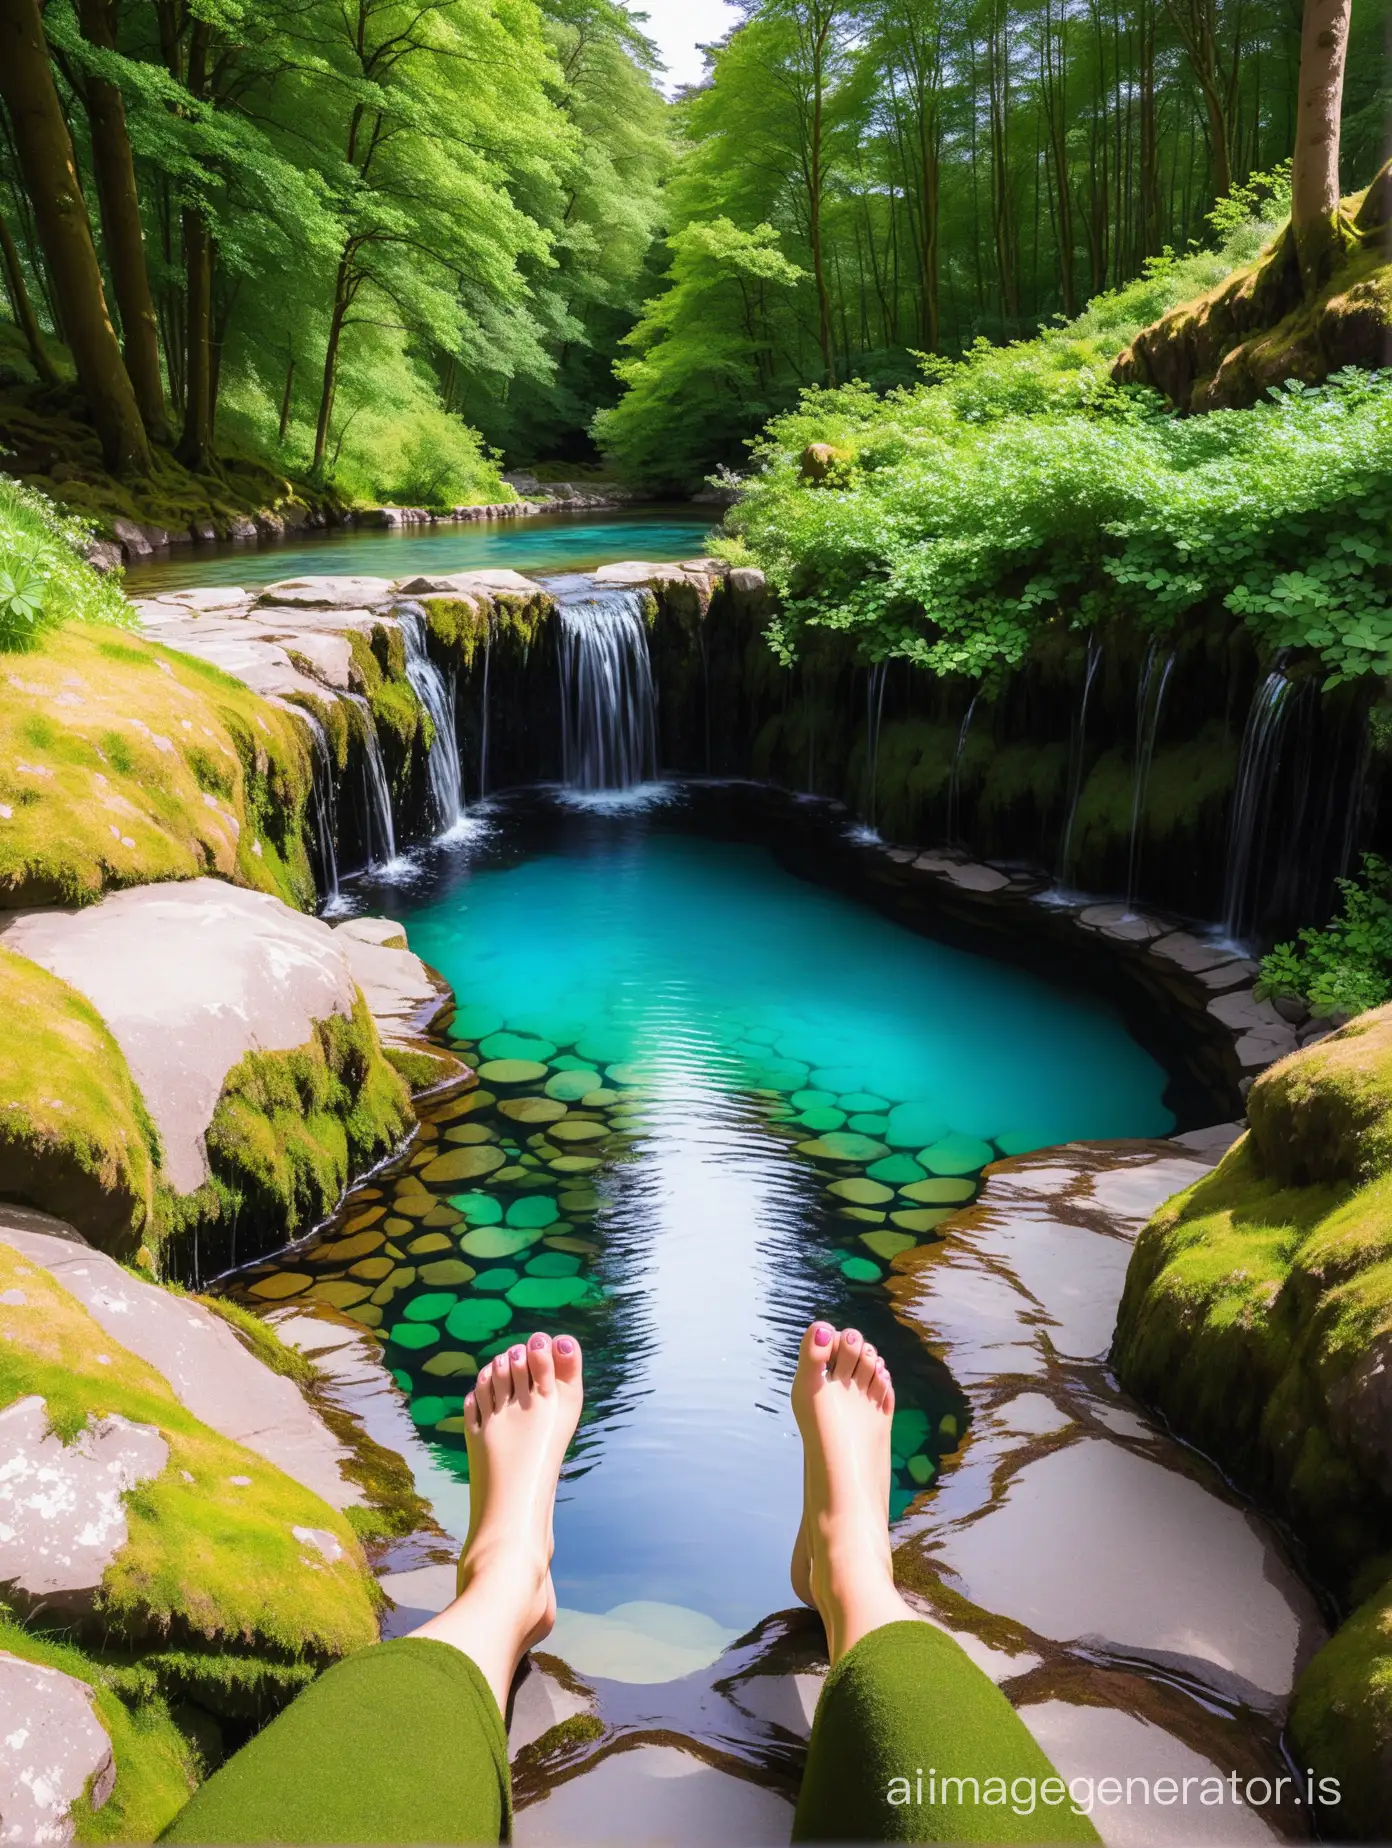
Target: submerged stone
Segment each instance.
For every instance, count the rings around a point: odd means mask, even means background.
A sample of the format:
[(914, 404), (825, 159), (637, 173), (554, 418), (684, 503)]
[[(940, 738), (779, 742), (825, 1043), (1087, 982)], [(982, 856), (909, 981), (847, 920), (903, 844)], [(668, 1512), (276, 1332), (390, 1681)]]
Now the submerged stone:
[(402, 1322), (392, 1326), (387, 1335), (388, 1341), (406, 1349), (417, 1350), (433, 1345), (439, 1341), (439, 1331), (433, 1324), (416, 1322)]
[(366, 1301), (372, 1292), (369, 1284), (355, 1282), (345, 1279), (328, 1279), (314, 1285), (308, 1294), (311, 1298), (341, 1309), (345, 1309)]
[(465, 1123), (446, 1128), (442, 1139), (451, 1146), (479, 1145), (496, 1139), (495, 1131), (485, 1123)]
[(538, 1235), (532, 1231), (501, 1226), (482, 1226), (468, 1233), (460, 1242), (461, 1249), (470, 1256), (482, 1259), (493, 1259), (511, 1257), (535, 1241)]
[(585, 1241), (573, 1237), (548, 1235), (543, 1242), (548, 1247), (559, 1252), (577, 1254), (582, 1257), (591, 1258), (598, 1255), (598, 1247)]
[(914, 1234), (927, 1233), (950, 1216), (951, 1208), (914, 1208), (892, 1212), (889, 1217), (892, 1224)]
[(880, 1267), (868, 1259), (852, 1256), (843, 1260), (840, 1266), (841, 1272), (849, 1281), (869, 1283), (878, 1282), (883, 1274)]
[(492, 1106), (497, 1101), (495, 1094), (485, 1089), (478, 1088), (432, 1112), (433, 1121), (438, 1124), (449, 1123)]
[(480, 1178), (503, 1167), (506, 1156), (494, 1145), (485, 1145), (451, 1150), (433, 1160), (423, 1171), (424, 1177), (431, 1182), (450, 1183), (467, 1179)]
[(479, 1049), (485, 1061), (532, 1061), (546, 1063), (556, 1054), (557, 1047), (547, 1040), (510, 1032), (497, 1032), (480, 1041)]
[(432, 1376), (445, 1378), (474, 1376), (478, 1370), (478, 1363), (471, 1354), (457, 1350), (443, 1350), (429, 1356), (422, 1364), (422, 1371)]
[(421, 1266), (418, 1274), (422, 1282), (434, 1286), (456, 1286), (470, 1283), (477, 1274), (473, 1267), (457, 1258), (446, 1258)]
[(845, 1125), (846, 1119), (844, 1113), (835, 1107), (827, 1106), (820, 1106), (804, 1110), (796, 1120), (805, 1128), (817, 1134), (840, 1130)]
[(638, 1064), (629, 1062), (621, 1062), (607, 1065), (606, 1076), (612, 1084), (623, 1087), (637, 1086), (645, 1083), (650, 1074), (646, 1068)]
[(524, 1277), (507, 1293), (508, 1301), (517, 1308), (536, 1310), (554, 1310), (574, 1304), (586, 1298), (590, 1287), (586, 1280), (578, 1277)]
[(598, 1075), (594, 1061), (571, 1054), (561, 1054), (554, 1058), (551, 1063), (556, 1072), (568, 1072), (587, 1071)]
[(862, 1234), (861, 1242), (878, 1257), (888, 1262), (904, 1251), (915, 1248), (916, 1240), (909, 1233), (884, 1230)]
[(347, 1237), (327, 1241), (316, 1247), (312, 1255), (316, 1261), (335, 1262), (347, 1262), (380, 1250), (385, 1241), (384, 1231), (370, 1231)]
[(504, 1099), (498, 1107), (501, 1114), (513, 1121), (526, 1124), (552, 1124), (567, 1115), (567, 1104), (553, 1097), (522, 1096), (518, 1098)]
[(935, 1143), (948, 1134), (949, 1126), (944, 1120), (940, 1106), (926, 1101), (915, 1101), (897, 1105), (889, 1113), (889, 1123), (885, 1138), (895, 1149), (916, 1149)]
[(519, 1281), (520, 1274), (516, 1269), (509, 1266), (499, 1266), (479, 1272), (475, 1280), (474, 1287), (478, 1291), (490, 1294), (503, 1295)]
[(455, 1207), (470, 1225), (480, 1226), (500, 1223), (503, 1215), (502, 1203), (493, 1195), (475, 1192), (450, 1197), (450, 1204)]
[(888, 1128), (888, 1118), (881, 1114), (864, 1113), (852, 1116), (849, 1120), (849, 1127), (855, 1132), (883, 1138)]
[(860, 1206), (881, 1205), (893, 1197), (893, 1189), (882, 1184), (862, 1177), (832, 1182), (828, 1191), (838, 1198)]
[(264, 1300), (272, 1301), (285, 1299), (302, 1293), (310, 1288), (313, 1280), (308, 1274), (286, 1271), (259, 1278), (248, 1286), (250, 1293)]
[(555, 1199), (549, 1195), (532, 1195), (513, 1202), (506, 1212), (507, 1226), (537, 1229), (543, 1229), (554, 1224), (561, 1217)]
[(479, 1075), (490, 1083), (508, 1087), (538, 1082), (546, 1077), (547, 1069), (544, 1063), (526, 1059), (498, 1059), (489, 1061), (479, 1066)]
[(934, 1177), (905, 1186), (900, 1190), (905, 1198), (921, 1204), (937, 1204), (958, 1203), (970, 1200), (976, 1190), (974, 1182), (968, 1179)]
[(559, 1174), (566, 1175), (574, 1174), (578, 1175), (589, 1174), (601, 1167), (602, 1163), (598, 1158), (577, 1156), (557, 1156), (548, 1165)]
[[(795, 1109), (802, 1111), (838, 1105), (839, 1101), (833, 1093), (825, 1091), (804, 1089), (793, 1093), (789, 1100)], [(844, 1102), (838, 1106), (845, 1111)]]
[(598, 1082), (598, 1073), (589, 1067), (580, 1066), (576, 1068), (566, 1068), (553, 1073), (545, 1085), (547, 1096), (564, 1104), (577, 1102), (595, 1089)]
[(500, 1030), (503, 1025), (502, 1019), (495, 1010), (480, 1006), (464, 1006), (456, 1009), (451, 1028), (451, 1036), (457, 1040), (478, 1041)]
[(526, 1263), (526, 1271), (529, 1276), (551, 1278), (571, 1277), (579, 1273), (581, 1266), (579, 1257), (557, 1248), (539, 1254)]
[(889, 1111), (891, 1106), (889, 1101), (873, 1093), (862, 1091), (853, 1091), (842, 1095), (836, 1100), (840, 1108), (848, 1114), (867, 1113), (881, 1114)]
[(443, 1320), (458, 1300), (452, 1292), (435, 1292), (424, 1294), (409, 1302), (402, 1311), (403, 1319), (408, 1322), (431, 1322)]
[(576, 1143), (591, 1142), (604, 1139), (611, 1131), (606, 1123), (568, 1116), (564, 1119), (550, 1126), (548, 1133), (554, 1141), (566, 1143)]
[(506, 1301), (493, 1298), (472, 1297), (458, 1303), (446, 1321), (445, 1332), (457, 1340), (472, 1342), (484, 1341), (506, 1327), (512, 1321), (512, 1311)]
[(841, 1068), (820, 1068), (812, 1071), (809, 1079), (810, 1087), (838, 1094), (858, 1091), (863, 1087), (863, 1074), (853, 1069)]
[(918, 1159), (931, 1173), (939, 1175), (963, 1175), (976, 1172), (995, 1159), (995, 1153), (990, 1144), (975, 1138), (954, 1134), (942, 1138), (920, 1151)]
[(435, 1426), (444, 1418), (455, 1416), (462, 1409), (463, 1399), (458, 1397), (441, 1397), (426, 1395), (411, 1401), (410, 1414), (414, 1423), (420, 1426)]
[(797, 1151), (814, 1159), (861, 1164), (875, 1160), (890, 1153), (885, 1145), (871, 1138), (847, 1131), (838, 1131), (797, 1145)]
[(925, 1486), (931, 1483), (936, 1474), (936, 1465), (926, 1454), (917, 1453), (908, 1459), (906, 1466), (907, 1472), (916, 1485)]
[(900, 1154), (887, 1157), (871, 1165), (866, 1172), (871, 1179), (898, 1187), (922, 1180), (924, 1176), (924, 1169), (912, 1157)]
[(413, 1239), (407, 1248), (410, 1255), (416, 1257), (427, 1255), (433, 1252), (447, 1251), (452, 1249), (452, 1240), (441, 1232), (435, 1231)]

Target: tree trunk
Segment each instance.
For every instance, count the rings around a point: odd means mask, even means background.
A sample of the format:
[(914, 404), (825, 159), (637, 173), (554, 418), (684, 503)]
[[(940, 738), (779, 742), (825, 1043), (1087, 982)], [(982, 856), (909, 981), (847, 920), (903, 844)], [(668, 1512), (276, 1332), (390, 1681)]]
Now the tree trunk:
[(286, 442), (292, 407), (295, 366), (293, 344), (287, 341), (287, 365), (279, 418), (278, 445), (283, 449)]
[(25, 280), (17, 248), (5, 219), (0, 215), (0, 252), (3, 256), (6, 285), (16, 323), (23, 333), (30, 358), (40, 382), (46, 385), (58, 384), (58, 375), (47, 352)]
[[(151, 291), (133, 157), (122, 93), (115, 83), (89, 75), (84, 87), (104, 243), (123, 331), (125, 361), (145, 428), (152, 440), (166, 442), (169, 434), (161, 367), (157, 319)], [(116, 49), (107, 0), (79, 0), (79, 19), (84, 39), (103, 50)]]
[(9, 112), (25, 185), (32, 201), (44, 256), (63, 309), (66, 337), (108, 468), (118, 472), (148, 474), (151, 464), (148, 440), (107, 306), (100, 268), (68, 134), (53, 77), (36, 0), (0, 0), (0, 91)]
[(212, 240), (207, 226), (196, 209), (185, 208), (182, 217), (186, 278), (186, 391), (184, 423), (176, 454), (186, 467), (201, 474), (210, 471), (213, 465), (212, 422)]
[(1292, 177), (1292, 226), (1306, 299), (1319, 292), (1341, 250), (1339, 158), (1341, 108), (1349, 28), (1350, 0), (1305, 0), (1303, 19), (1295, 147)]
[(823, 147), (824, 113), (824, 60), (827, 28), (818, 32), (815, 44), (813, 112), (809, 184), (809, 209), (811, 252), (818, 303), (819, 342), (828, 385), (836, 385), (836, 367), (832, 342), (830, 301), (826, 277), (822, 237)]
[(320, 404), (316, 427), (312, 472), (317, 476), (322, 472), (335, 391), (337, 358), (348, 301), (347, 256), (340, 263), (336, 278), (334, 303), (325, 354)]

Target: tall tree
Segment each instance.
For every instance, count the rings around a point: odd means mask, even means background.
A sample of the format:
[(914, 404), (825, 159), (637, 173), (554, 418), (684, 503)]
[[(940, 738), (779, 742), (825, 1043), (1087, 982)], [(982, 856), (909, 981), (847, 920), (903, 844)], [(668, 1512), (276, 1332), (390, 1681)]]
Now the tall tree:
[(108, 467), (119, 472), (146, 473), (152, 465), (148, 440), (106, 301), (102, 277), (70, 137), (57, 92), (37, 0), (0, 0), (0, 94), (8, 111), (21, 170), (33, 207), (43, 254), (63, 306), (64, 330), (82, 391), (86, 397)]
[(1307, 297), (1319, 291), (1342, 244), (1340, 221), (1340, 146), (1341, 112), (1350, 23), (1350, 0), (1304, 0), (1295, 145), (1292, 175), (1292, 227), (1303, 284)]

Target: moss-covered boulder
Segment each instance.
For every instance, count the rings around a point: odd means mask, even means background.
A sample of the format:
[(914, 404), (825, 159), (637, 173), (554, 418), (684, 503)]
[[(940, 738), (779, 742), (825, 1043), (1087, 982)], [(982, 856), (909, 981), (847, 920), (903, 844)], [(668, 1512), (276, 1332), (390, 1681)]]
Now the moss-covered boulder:
[(1314, 385), (1345, 366), (1384, 367), (1392, 350), (1392, 267), (1387, 243), (1392, 220), (1392, 168), (1386, 168), (1366, 191), (1343, 202), (1344, 255), (1318, 293), (1306, 300), (1293, 237), (1287, 227), (1257, 262), (1236, 271), (1210, 293), (1176, 307), (1137, 335), (1116, 361), (1112, 376), (1117, 382), (1151, 385), (1182, 409), (1194, 411), (1247, 407), (1257, 402), (1269, 388), (1291, 378)]
[(0, 1014), (7, 1026), (0, 1038), (0, 1187), (6, 1195), (86, 1229), (94, 1242), (117, 1254), (133, 1253), (153, 1226), (159, 1141), (127, 1062), (100, 1015), (83, 996), (31, 960), (0, 948)]
[(1332, 1818), (1340, 1835), (1376, 1835), (1392, 1810), (1392, 1210), (1392, 1007), (1384, 1007), (1263, 1073), (1249, 1098), (1251, 1128), (1210, 1177), (1162, 1208), (1139, 1238), (1128, 1274), (1111, 1358), (1123, 1383), (1292, 1522), (1317, 1569), (1353, 1613), (1297, 1687), (1291, 1727), (1302, 1761), (1340, 1779), (1345, 1798)]
[(115, 888), (210, 873), (305, 907), (314, 902), (306, 816), (312, 785), (308, 736), (300, 721), (213, 666), (124, 632), (73, 622), (45, 634), (38, 650), (5, 657), (0, 670), (0, 906), (84, 904)]

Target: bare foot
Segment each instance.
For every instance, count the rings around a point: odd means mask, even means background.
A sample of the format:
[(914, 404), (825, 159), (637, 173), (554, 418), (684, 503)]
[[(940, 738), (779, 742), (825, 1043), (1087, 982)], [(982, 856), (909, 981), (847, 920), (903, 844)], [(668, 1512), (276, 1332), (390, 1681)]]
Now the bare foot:
[(890, 1374), (872, 1346), (853, 1328), (838, 1332), (825, 1323), (814, 1323), (804, 1337), (792, 1390), (792, 1405), (804, 1445), (804, 1511), (790, 1569), (795, 1592), (822, 1615), (833, 1665), (864, 1635), (884, 1624), (916, 1617), (894, 1588), (888, 1529), (888, 1510), (891, 1481), (891, 1421), (895, 1399)]
[(464, 1406), (470, 1481), (470, 1528), (459, 1563), (456, 1602), (411, 1634), (451, 1643), (471, 1657), (483, 1673), (503, 1712), (521, 1656), (551, 1631), (557, 1607), (550, 1577), (554, 1502), (562, 1462), (577, 1425), (583, 1400), (582, 1358), (578, 1342), (566, 1335), (554, 1341), (539, 1332), (484, 1365)]

